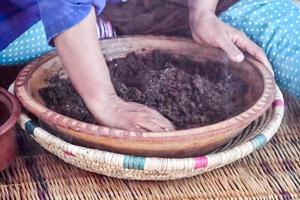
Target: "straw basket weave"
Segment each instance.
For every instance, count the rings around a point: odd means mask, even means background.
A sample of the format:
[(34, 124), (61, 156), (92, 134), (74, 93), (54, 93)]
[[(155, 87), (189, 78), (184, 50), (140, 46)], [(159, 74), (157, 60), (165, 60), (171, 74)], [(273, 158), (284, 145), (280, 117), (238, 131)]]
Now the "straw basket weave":
[[(255, 121), (238, 136), (222, 148), (206, 156), (187, 158), (169, 158), (143, 157), (120, 154), (77, 146), (66, 142), (48, 132), (40, 127), (25, 114), (23, 113), (19, 119), (19, 123), (26, 133), (31, 135), (33, 139), (46, 149), (66, 162), (86, 170), (114, 177), (127, 179), (142, 180), (170, 180), (194, 176), (224, 166), (248, 155), (252, 152), (266, 144), (276, 133), (282, 121), (284, 113), (284, 100), (281, 92), (277, 86), (276, 92), (276, 96), (272, 106), (262, 117)], [(11, 86), (10, 91), (14, 91)]]

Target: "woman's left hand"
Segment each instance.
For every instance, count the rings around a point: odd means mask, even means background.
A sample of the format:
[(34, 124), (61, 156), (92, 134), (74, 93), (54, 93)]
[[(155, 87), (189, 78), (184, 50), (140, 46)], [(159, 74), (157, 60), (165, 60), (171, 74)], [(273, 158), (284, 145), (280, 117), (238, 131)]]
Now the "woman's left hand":
[(235, 62), (239, 62), (243, 61), (244, 57), (243, 51), (247, 52), (253, 56), (267, 67), (271, 69), (271, 65), (265, 55), (264, 50), (252, 41), (242, 32), (230, 26), (219, 20), (213, 11), (209, 10), (203, 10), (199, 12), (195, 11), (190, 13), (190, 25), (194, 40), (198, 43), (220, 48), (224, 50), (228, 56), (230, 60)]

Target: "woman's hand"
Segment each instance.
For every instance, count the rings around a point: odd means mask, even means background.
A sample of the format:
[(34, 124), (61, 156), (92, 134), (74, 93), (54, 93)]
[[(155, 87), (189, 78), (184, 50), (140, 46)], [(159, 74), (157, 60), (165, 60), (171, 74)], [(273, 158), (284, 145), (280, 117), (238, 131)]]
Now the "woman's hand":
[(137, 131), (169, 131), (175, 129), (171, 122), (165, 118), (158, 112), (143, 105), (131, 102), (126, 102), (120, 99), (117, 95), (113, 94), (111, 95), (107, 95), (105, 101), (99, 102), (92, 105), (87, 105), (94, 116), (99, 123), (107, 126), (121, 129)]
[(65, 31), (54, 39), (54, 43), (57, 48), (58, 53), (69, 76), (73, 85), (84, 101), (87, 107), (101, 125), (128, 130), (145, 131), (164, 131), (174, 129), (173, 125), (166, 119), (156, 111), (140, 104), (124, 102), (117, 96), (111, 81), (109, 71), (103, 55), (100, 48), (96, 33), (96, 19), (94, 9), (91, 9), (89, 15), (78, 24)]
[(215, 14), (215, 9), (216, 5), (212, 5), (212, 2), (207, 1), (189, 0), (193, 2), (190, 5), (190, 25), (192, 33), (194, 40), (198, 43), (220, 48), (224, 50), (228, 56), (230, 60), (235, 62), (239, 62), (243, 61), (244, 57), (243, 51), (247, 52), (253, 56), (267, 67), (271, 67), (271, 66), (262, 49), (252, 41), (242, 32), (226, 24), (217, 18)]

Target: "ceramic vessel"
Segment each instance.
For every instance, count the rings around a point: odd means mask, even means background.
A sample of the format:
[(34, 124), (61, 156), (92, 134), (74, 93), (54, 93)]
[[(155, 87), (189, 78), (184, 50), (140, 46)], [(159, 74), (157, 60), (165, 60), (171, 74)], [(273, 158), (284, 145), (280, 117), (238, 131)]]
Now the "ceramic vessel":
[(16, 130), (15, 125), (20, 115), (20, 106), (16, 98), (9, 93), (5, 89), (1, 88), (0, 89), (0, 171), (6, 168), (15, 157), (16, 157), (17, 153)]
[(270, 106), (275, 96), (275, 82), (271, 73), (266, 67), (254, 59), (247, 55), (245, 59), (242, 63), (231, 63), (222, 50), (197, 45), (193, 41), (184, 39), (165, 37), (143, 36), (130, 37), (118, 38), (101, 41), (101, 48), (107, 60), (124, 57), (131, 52), (142, 54), (158, 49), (171, 53), (176, 56), (186, 55), (191, 59), (201, 62), (211, 61), (230, 66), (231, 72), (243, 79), (250, 86), (247, 94), (241, 94), (241, 98), (245, 98), (246, 102), (245, 108), (236, 115), (223, 121), (210, 125), (191, 129), (168, 132), (139, 132), (127, 131), (101, 126), (86, 123), (72, 119), (57, 113), (47, 108), (39, 95), (38, 90), (46, 85), (49, 78), (58, 72), (62, 67), (61, 61), (55, 52), (50, 53), (36, 60), (25, 67), (19, 74), (15, 83), (15, 93), (24, 107), (39, 118), (44, 125), (49, 128), (59, 136), (73, 143), (119, 153), (136, 155), (166, 157), (182, 157), (203, 155), (224, 144), (229, 140), (236, 136), (239, 132), (264, 113)]

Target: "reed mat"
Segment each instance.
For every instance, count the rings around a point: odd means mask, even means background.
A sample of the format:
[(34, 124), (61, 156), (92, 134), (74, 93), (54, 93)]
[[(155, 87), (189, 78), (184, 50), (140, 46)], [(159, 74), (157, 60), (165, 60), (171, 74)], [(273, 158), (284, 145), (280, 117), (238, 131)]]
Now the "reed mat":
[(16, 199), (29, 200), (49, 199), (78, 200), (119, 199), (151, 199), (155, 200), (160, 199), (252, 199), (300, 199), (300, 101), (297, 101), (291, 97), (285, 95), (286, 103), (286, 113), (283, 122), (279, 131), (269, 143), (264, 147), (253, 153), (249, 156), (219, 169), (191, 178), (172, 181), (162, 181), (158, 182), (150, 181), (131, 181), (116, 179), (88, 172), (77, 168), (62, 161), (44, 150), (27, 135), (20, 130), (18, 134), (18, 140), (20, 155), (11, 165), (8, 169), (0, 172), (0, 200), (12, 200)]

